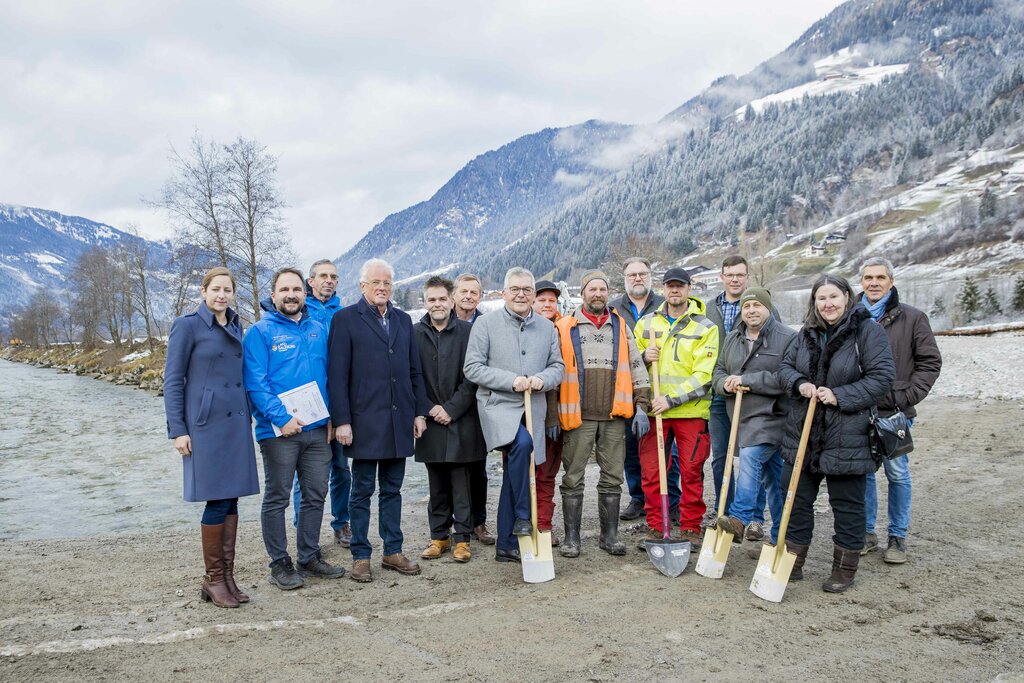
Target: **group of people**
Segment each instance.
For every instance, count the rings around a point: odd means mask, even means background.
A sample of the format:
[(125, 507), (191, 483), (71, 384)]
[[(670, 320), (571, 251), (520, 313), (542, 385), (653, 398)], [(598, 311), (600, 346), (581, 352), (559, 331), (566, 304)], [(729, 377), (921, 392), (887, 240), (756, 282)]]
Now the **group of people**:
[[(165, 388), (168, 435), (183, 458), (185, 500), (206, 502), (201, 525), (205, 572), (200, 595), (222, 608), (249, 601), (233, 579), (238, 497), (260, 493), (251, 423), (265, 467), (261, 523), (272, 583), (285, 590), (299, 588), (309, 576), (371, 582), (370, 499), (377, 492), (383, 569), (416, 576), (421, 566), (404, 554), (401, 489), (409, 456), (426, 465), (430, 541), (419, 558), (470, 561), (472, 540), (495, 545), (496, 561), (520, 562), (517, 536), (531, 535), (530, 460), (536, 465), (537, 528), (551, 532), (558, 472), (565, 535), (551, 538), (564, 558), (580, 557), (586, 464), (596, 456), (599, 548), (615, 556), (628, 552), (619, 535), (619, 521), (646, 518), (647, 538), (660, 538), (666, 525), (697, 546), (704, 526), (716, 525), (742, 539), (777, 541), (784, 489), (797, 473), (799, 481), (785, 543), (798, 556), (791, 579), (800, 579), (814, 527), (813, 505), (824, 478), (835, 520), (833, 571), (823, 589), (842, 592), (852, 584), (860, 556), (877, 548), (875, 472), (883, 463), (889, 484), (889, 534), (885, 562), (905, 562), (911, 486), (907, 457), (883, 460), (868, 445), (869, 416), (902, 409), (909, 417), (936, 380), (942, 363), (925, 314), (899, 301), (889, 261), (873, 257), (862, 265), (860, 296), (840, 276), (823, 275), (814, 283), (800, 332), (782, 322), (767, 289), (749, 287), (747, 261), (734, 255), (722, 263), (723, 292), (707, 303), (692, 295), (690, 273), (671, 267), (661, 278), (664, 296), (653, 293), (651, 262), (639, 256), (625, 260), (621, 275), (625, 294), (612, 301), (612, 278), (597, 269), (582, 274), (579, 307), (561, 312), (561, 287), (518, 267), (504, 274), (501, 309), (480, 315), (481, 283), (477, 276), (431, 277), (423, 285), (424, 316), (417, 321), (391, 303), (394, 269), (380, 258), (366, 261), (359, 272), (360, 300), (343, 308), (337, 298), (338, 273), (331, 261), (317, 261), (307, 275), (289, 267), (274, 273), (264, 316), (243, 334), (233, 303), (235, 283), (229, 270), (215, 267), (203, 277), (199, 309), (174, 321), (168, 341)], [(709, 456), (716, 498), (721, 492), (731, 420), (738, 420), (737, 472), (720, 517), (705, 509), (704, 465)], [(325, 562), (318, 539), (328, 493), (335, 541), (352, 552), (350, 570)], [(495, 534), (488, 529), (486, 455), (501, 451), (503, 470)], [(319, 395), (325, 410), (307, 424), (286, 407), (284, 396), (301, 388)], [(657, 438), (651, 422), (662, 424), (671, 500), (669, 519), (661, 518)], [(802, 473), (792, 472), (805, 415), (812, 396), (817, 403)], [(295, 508), (296, 563), (288, 550), (285, 514), (290, 500)], [(740, 416), (732, 412), (736, 391), (745, 392)], [(630, 501), (621, 509), (622, 482), (626, 482)], [(765, 538), (765, 505), (773, 525)]]

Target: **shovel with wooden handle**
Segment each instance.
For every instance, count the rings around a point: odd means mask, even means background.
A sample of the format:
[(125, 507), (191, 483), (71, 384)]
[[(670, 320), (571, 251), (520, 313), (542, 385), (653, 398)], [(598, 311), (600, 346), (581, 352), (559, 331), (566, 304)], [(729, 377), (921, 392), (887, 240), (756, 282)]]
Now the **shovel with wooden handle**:
[(765, 544), (762, 548), (761, 553), (749, 590), (762, 599), (777, 603), (782, 601), (796, 558), (795, 554), (788, 551), (785, 542), (786, 534), (806, 450), (813, 418), (818, 397), (814, 396), (810, 399), (805, 419), (781, 518), (776, 545)]
[[(691, 545), (690, 541), (669, 540), (671, 524), (669, 513), (669, 503), (665, 457), (665, 448), (662, 416), (658, 413), (655, 417), (655, 426), (658, 452), (660, 499), (662, 517), (663, 535), (661, 541), (645, 540), (645, 549), (652, 564), (663, 574), (672, 578), (679, 576), (686, 568), (691, 552)], [(653, 395), (656, 400), (660, 395), (660, 361), (655, 361), (652, 365), (652, 379)], [(649, 330), (650, 343), (657, 348), (656, 339), (652, 324)]]
[[(551, 537), (551, 531), (540, 532), (538, 528), (536, 481), (534, 451), (531, 451), (529, 461), (529, 482), (532, 531), (530, 536), (519, 536), (518, 540), (524, 581), (528, 583), (540, 583), (549, 581), (555, 578)], [(527, 389), (524, 396), (525, 405), (526, 429), (533, 438), (532, 419), (531, 390)]]
[[(733, 533), (717, 526), (706, 529), (695, 570), (699, 575), (718, 580), (722, 576), (734, 538)], [(734, 408), (733, 412), (722, 486), (720, 491), (717, 515), (720, 519), (726, 512), (727, 496), (730, 486), (737, 440), (740, 412), (743, 395), (750, 387), (739, 386), (736, 391)]]

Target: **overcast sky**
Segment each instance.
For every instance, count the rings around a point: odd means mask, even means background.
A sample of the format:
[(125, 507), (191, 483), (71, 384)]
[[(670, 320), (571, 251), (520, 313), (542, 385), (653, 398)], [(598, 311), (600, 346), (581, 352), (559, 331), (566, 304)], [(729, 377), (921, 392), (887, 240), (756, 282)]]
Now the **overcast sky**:
[(729, 0), (725, 2), (589, 0), (398, 2), (111, 2), (0, 2), (0, 202), (45, 208), (122, 226), (133, 221), (149, 237), (169, 237), (167, 217), (144, 206), (142, 199), (157, 199), (169, 172), (168, 146), (186, 149), (193, 131), (225, 143), (240, 135), (258, 139), (279, 157), (279, 185), (288, 207), (285, 217), (301, 262), (340, 255), (385, 216), (426, 199), (473, 157), (533, 131), (598, 119), (628, 123), (653, 123), (725, 73), (741, 74), (780, 51), (840, 3), (834, 0)]

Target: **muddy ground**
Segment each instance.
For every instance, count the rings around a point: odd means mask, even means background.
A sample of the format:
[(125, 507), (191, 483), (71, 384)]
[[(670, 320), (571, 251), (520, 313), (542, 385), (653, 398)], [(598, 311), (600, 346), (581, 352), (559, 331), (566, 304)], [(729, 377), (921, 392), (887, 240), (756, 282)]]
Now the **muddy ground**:
[[(595, 469), (590, 470), (583, 555), (574, 561), (555, 556), (556, 580), (546, 584), (524, 585), (518, 565), (494, 563), (492, 550), (474, 543), (474, 560), (463, 566), (446, 557), (424, 565), (422, 576), (406, 577), (379, 570), (379, 541), (375, 546), (373, 584), (310, 580), (302, 590), (285, 593), (268, 584), (258, 520), (245, 520), (241, 529), (238, 574), (253, 603), (232, 611), (199, 602), (200, 556), (198, 530), (57, 540), (0, 542), (0, 681), (72, 680), (223, 681), (254, 680), (645, 680), (678, 681), (791, 680), (1024, 680), (1024, 459), (1021, 455), (1024, 415), (1020, 399), (978, 401), (937, 393), (921, 405), (913, 455), (914, 515), (909, 542), (911, 560), (904, 566), (886, 566), (877, 552), (864, 558), (854, 587), (845, 595), (826, 595), (819, 587), (831, 564), (831, 518), (824, 500), (819, 501), (818, 530), (802, 583), (791, 583), (781, 604), (763, 602), (747, 590), (756, 563), (737, 545), (731, 554), (724, 578), (714, 582), (688, 570), (673, 580), (658, 573), (635, 545), (642, 529), (628, 529), (629, 555), (613, 558), (596, 548)], [(427, 541), (424, 502), (405, 500), (406, 552), (417, 553)], [(324, 524), (325, 554), (329, 560), (348, 563), (348, 552), (326, 542), (331, 532)], [(880, 528), (884, 520), (885, 486), (881, 489)], [(497, 495), (496, 481), (491, 488), (493, 511)], [(1019, 336), (1006, 348), (1018, 349)]]

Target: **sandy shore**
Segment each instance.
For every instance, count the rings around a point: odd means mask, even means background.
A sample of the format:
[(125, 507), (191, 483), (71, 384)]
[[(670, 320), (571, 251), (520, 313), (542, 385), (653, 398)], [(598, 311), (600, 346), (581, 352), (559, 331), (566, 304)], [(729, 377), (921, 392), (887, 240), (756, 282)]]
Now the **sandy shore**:
[[(475, 544), (473, 562), (457, 565), (448, 557), (425, 565), (421, 577), (406, 577), (379, 570), (379, 542), (375, 547), (373, 584), (310, 580), (302, 590), (285, 593), (268, 584), (258, 521), (245, 519), (241, 530), (238, 575), (254, 601), (238, 610), (221, 610), (198, 601), (200, 556), (198, 530), (41, 541), (0, 542), (3, 599), (0, 605), (0, 681), (85, 680), (415, 680), (836, 680), (887, 678), (894, 680), (1016, 680), (1024, 674), (1024, 516), (1021, 405), (1011, 400), (984, 403), (937, 396), (923, 404), (912, 462), (916, 491), (908, 565), (886, 566), (876, 552), (863, 560), (855, 587), (842, 596), (827, 595), (819, 588), (829, 569), (831, 519), (823, 500), (819, 502), (818, 536), (810, 552), (805, 581), (791, 584), (781, 605), (764, 603), (746, 590), (756, 562), (735, 546), (723, 580), (711, 581), (688, 570), (675, 580), (660, 575), (634, 545), (642, 530), (626, 531), (631, 550), (625, 558), (612, 558), (597, 548), (593, 480), (588, 488), (583, 557), (573, 561), (555, 556), (557, 578), (549, 584), (524, 585), (518, 565), (494, 563), (492, 550)], [(424, 504), (407, 500), (404, 511), (407, 552), (417, 553), (427, 541)], [(348, 552), (324, 542), (329, 560), (349, 563)]]

